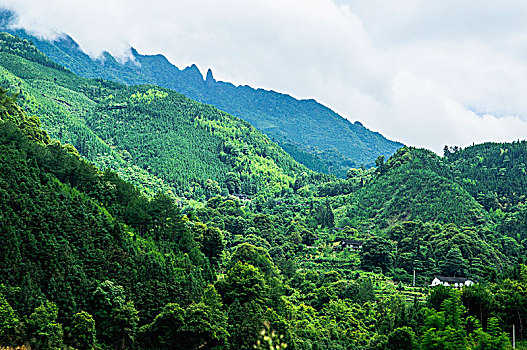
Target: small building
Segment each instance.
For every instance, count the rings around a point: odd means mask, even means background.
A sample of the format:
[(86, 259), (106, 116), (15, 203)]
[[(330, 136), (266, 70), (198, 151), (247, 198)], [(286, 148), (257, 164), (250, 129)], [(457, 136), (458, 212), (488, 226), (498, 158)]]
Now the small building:
[(244, 194), (233, 193), (232, 195), (242, 201), (250, 201), (250, 197), (248, 195)]
[(452, 277), (436, 276), (432, 281), (430, 285), (432, 287), (440, 285), (453, 287), (456, 288), (460, 288), (466, 286), (470, 286), (474, 284), (475, 284), (475, 282), (467, 278), (463, 277)]
[(363, 243), (363, 241), (353, 240), (347, 240), (343, 239), (345, 240), (341, 240), (339, 246), (337, 246), (341, 249), (347, 248), (348, 249), (357, 250), (357, 251), (362, 249)]

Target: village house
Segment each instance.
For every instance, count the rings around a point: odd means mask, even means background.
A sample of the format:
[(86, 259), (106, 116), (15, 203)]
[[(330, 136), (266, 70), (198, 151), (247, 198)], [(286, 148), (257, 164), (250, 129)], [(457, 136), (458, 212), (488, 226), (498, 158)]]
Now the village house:
[(436, 276), (431, 283), (430, 286), (434, 287), (439, 285), (448, 286), (456, 288), (460, 288), (466, 286), (470, 286), (474, 284), (475, 284), (475, 282), (467, 278), (461, 277), (452, 277)]
[(357, 250), (357, 251), (362, 249), (363, 241), (353, 240), (348, 240), (345, 239), (341, 240), (339, 245), (338, 246), (339, 250), (340, 249), (348, 248), (347, 249)]
[(242, 201), (249, 201), (251, 200), (249, 196), (245, 194), (242, 194), (234, 193), (231, 195), (237, 198)]

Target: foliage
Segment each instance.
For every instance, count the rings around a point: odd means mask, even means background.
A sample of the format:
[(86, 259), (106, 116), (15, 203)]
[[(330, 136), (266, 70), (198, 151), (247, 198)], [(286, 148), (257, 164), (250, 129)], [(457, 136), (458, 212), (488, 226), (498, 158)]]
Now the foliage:
[[(527, 338), (524, 321), (527, 314), (526, 222), (525, 191), (519, 169), (525, 145), (521, 142), (450, 149), (444, 158), (422, 149), (402, 148), (391, 158), (378, 158), (377, 169), (349, 169), (344, 180), (306, 170), (249, 124), (165, 89), (149, 86), (126, 86), (101, 80), (85, 80), (46, 61), (30, 44), (4, 34), (0, 56), (1, 86), (19, 89), (18, 95), (0, 89), (0, 345), (11, 346), (27, 343), (36, 348), (129, 349), (250, 349), (275, 346), (300, 349), (509, 349), (508, 333), (514, 324), (519, 341)], [(439, 275), (469, 277), (478, 284), (458, 290), (445, 287), (428, 288), (432, 277)], [(140, 187), (127, 182), (111, 170), (101, 171), (86, 160), (112, 166)], [(347, 240), (359, 241), (359, 252), (342, 244)], [(512, 177), (491, 168), (512, 170)], [(50, 139), (47, 133), (73, 145)]]
[(75, 314), (72, 319), (71, 324), (69, 331), (69, 336), (71, 339), (74, 347), (83, 350), (90, 350), (95, 348), (96, 335), (95, 322), (92, 316), (88, 313), (84, 311), (80, 312)]
[(269, 323), (264, 323), (265, 326), (260, 333), (260, 336), (257, 342), (254, 346), (254, 349), (262, 349), (260, 350), (274, 349), (279, 350), (287, 348), (287, 344), (282, 342), (283, 335), (278, 335), (275, 331), (270, 329)]
[[(0, 64), (3, 75), (0, 85), (9, 88), (15, 87), (20, 90), (20, 104), (27, 113), (41, 116), (42, 125), (56, 139), (73, 144), (82, 155), (102, 168), (110, 168), (152, 196), (160, 188), (173, 196), (177, 195), (197, 199), (226, 191), (232, 194), (244, 194), (251, 195), (261, 192), (279, 193), (292, 186), (298, 173), (311, 172), (296, 162), (278, 146), (246, 122), (231, 116), (211, 106), (195, 102), (173, 91), (144, 85), (131, 87), (101, 80), (90, 80), (77, 77), (67, 70), (41, 64), (47, 59), (31, 44), (5, 33), (0, 36)], [(37, 119), (28, 117), (26, 122), (35, 124)], [(32, 53), (27, 55), (17, 53), (25, 50)]]
[[(102, 78), (129, 85), (152, 84), (175, 90), (195, 100), (212, 105), (237, 117), (247, 121), (270, 137), (279, 141), (286, 151), (298, 161), (313, 170), (336, 174), (344, 178), (347, 168), (363, 164), (372, 166), (376, 157), (380, 155), (390, 156), (403, 144), (388, 140), (378, 133), (370, 131), (359, 122), (352, 123), (328, 108), (313, 100), (298, 100), (286, 95), (275, 92), (243, 86), (237, 87), (229, 83), (216, 81), (209, 70), (205, 81), (195, 64), (182, 70), (170, 64), (163, 55), (145, 56), (132, 49), (133, 61), (121, 63), (107, 53), (102, 60), (94, 60), (84, 53), (73, 39), (67, 36), (51, 42), (40, 39), (22, 30), (6, 29), (12, 33), (30, 40), (36, 44), (29, 51), (34, 52), (36, 47), (59, 64), (64, 66), (80, 76), (91, 78)], [(45, 60), (33, 53), (29, 58), (39, 62)]]
[[(0, 345), (5, 346), (18, 344), (20, 340), (19, 338), (20, 332), (20, 322), (15, 313), (15, 312), (2, 293), (0, 289)], [(4, 290), (5, 285), (0, 285)]]
[(36, 308), (34, 312), (29, 317), (27, 321), (27, 329), (26, 333), (30, 335), (30, 343), (37, 348), (48, 349), (61, 349), (63, 344), (63, 332), (62, 325), (57, 322), (58, 314), (58, 308), (56, 304), (46, 300), (43, 304)]

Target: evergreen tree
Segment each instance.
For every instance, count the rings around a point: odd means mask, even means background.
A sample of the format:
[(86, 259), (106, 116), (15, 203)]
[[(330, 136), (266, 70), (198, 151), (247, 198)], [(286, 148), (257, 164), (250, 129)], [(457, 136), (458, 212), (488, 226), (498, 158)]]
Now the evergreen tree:
[[(17, 345), (20, 341), (20, 328), (20, 322), (15, 313), (13, 309), (2, 294), (0, 289), (0, 345), (5, 346), (12, 346)], [(4, 287), (1, 284), (0, 287)]]
[(96, 337), (95, 322), (92, 316), (88, 313), (84, 311), (75, 314), (72, 320), (71, 325), (68, 330), (69, 330), (69, 337), (73, 346), (81, 350), (90, 350), (95, 348), (96, 342)]
[(27, 321), (27, 328), (26, 333), (31, 335), (30, 339), (30, 343), (37, 348), (44, 349), (61, 349), (63, 345), (63, 332), (62, 325), (57, 322), (58, 314), (58, 309), (57, 305), (50, 301), (46, 301), (36, 309), (29, 317)]
[(460, 249), (456, 246), (451, 248), (448, 252), (446, 256), (444, 261), (440, 263), (443, 273), (448, 276), (466, 276), (467, 269), (467, 265), (466, 261), (463, 257)]

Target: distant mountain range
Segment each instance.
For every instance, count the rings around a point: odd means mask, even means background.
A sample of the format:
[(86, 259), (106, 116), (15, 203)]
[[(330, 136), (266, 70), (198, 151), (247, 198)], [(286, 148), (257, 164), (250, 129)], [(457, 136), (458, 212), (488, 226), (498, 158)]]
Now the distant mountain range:
[(383, 135), (365, 128), (359, 121), (352, 123), (325, 106), (313, 100), (298, 100), (286, 94), (244, 86), (236, 86), (227, 82), (215, 81), (211, 70), (207, 71), (205, 80), (195, 64), (182, 70), (172, 64), (162, 55), (140, 55), (136, 49), (131, 48), (132, 59), (122, 64), (107, 52), (97, 59), (93, 59), (81, 50), (80, 46), (67, 34), (52, 42), (40, 39), (23, 30), (13, 30), (8, 28), (14, 17), (12, 12), (5, 10), (0, 13), (0, 29), (30, 41), (49, 58), (80, 76), (88, 78), (101, 78), (130, 85), (145, 84), (152, 84), (175, 90), (196, 101), (209, 104), (247, 121), (278, 143), (297, 160), (313, 170), (343, 176), (350, 167), (371, 166), (379, 155), (390, 156), (404, 144), (386, 139)]

